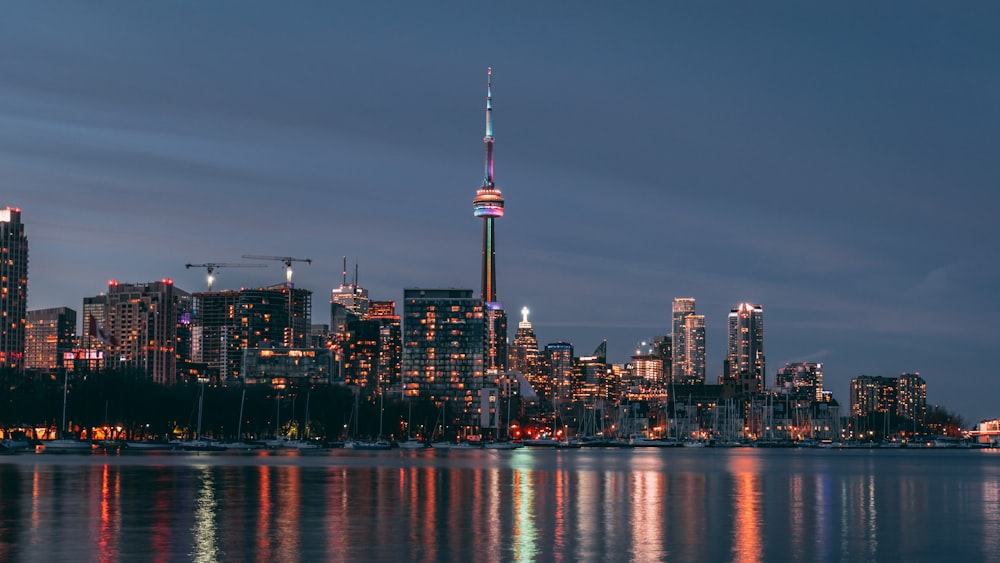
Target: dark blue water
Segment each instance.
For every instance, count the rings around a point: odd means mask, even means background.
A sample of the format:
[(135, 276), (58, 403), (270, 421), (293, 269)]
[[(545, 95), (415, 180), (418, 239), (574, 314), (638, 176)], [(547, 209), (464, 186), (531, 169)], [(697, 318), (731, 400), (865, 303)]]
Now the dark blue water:
[(0, 457), (0, 561), (875, 561), (1000, 561), (1000, 451), (676, 449), (660, 450), (571, 450), (330, 452), (317, 455), (22, 455)]

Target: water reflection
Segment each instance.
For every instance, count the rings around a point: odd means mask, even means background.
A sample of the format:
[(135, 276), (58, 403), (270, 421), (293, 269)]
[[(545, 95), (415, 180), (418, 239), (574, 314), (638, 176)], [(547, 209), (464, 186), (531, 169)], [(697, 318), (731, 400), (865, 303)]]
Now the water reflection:
[(752, 562), (760, 561), (762, 557), (762, 529), (761, 499), (762, 495), (760, 470), (757, 457), (752, 455), (738, 455), (731, 458), (730, 469), (735, 483), (733, 489), (732, 498), (735, 515), (733, 526), (734, 539), (733, 548), (733, 561)]
[(989, 560), (1000, 552), (1000, 470), (989, 456), (946, 457), (925, 453), (714, 451), (548, 451), (504, 452), (392, 452), (366, 455), (332, 454), (326, 457), (66, 459), (19, 457), (0, 463), (0, 561), (79, 559), (82, 552), (92, 560), (210, 561), (227, 560), (276, 561), (315, 560), (418, 561), (733, 560), (873, 561), (919, 559)]
[(215, 497), (215, 487), (211, 468), (201, 467), (200, 486), (194, 514), (194, 524), (191, 530), (194, 540), (194, 549), (191, 555), (193, 560), (201, 563), (214, 562), (219, 558), (219, 552), (217, 547), (216, 528), (215, 520), (217, 505)]

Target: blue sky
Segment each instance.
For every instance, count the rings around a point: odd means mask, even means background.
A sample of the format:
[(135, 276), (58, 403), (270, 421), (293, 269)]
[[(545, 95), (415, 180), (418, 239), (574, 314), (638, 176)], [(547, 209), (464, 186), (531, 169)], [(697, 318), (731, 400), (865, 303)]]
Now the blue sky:
[[(243, 253), (311, 258), (295, 267), (295, 285), (314, 290), (314, 322), (328, 322), (329, 290), (341, 282), (342, 255), (359, 264), (360, 280), (374, 298), (401, 300), (403, 287), (479, 287), (481, 224), (472, 214), (472, 199), (481, 182), (485, 67), (493, 66), (497, 184), (506, 198), (506, 216), (497, 222), (498, 292), (514, 323), (525, 305), (542, 343), (566, 340), (587, 355), (605, 338), (612, 361), (624, 362), (642, 340), (668, 333), (671, 299), (694, 296), (707, 324), (709, 378), (722, 372), (727, 311), (744, 301), (763, 305), (768, 382), (786, 361), (823, 361), (828, 386), (845, 406), (850, 377), (918, 371), (927, 380), (929, 399), (975, 420), (999, 415), (1000, 379), (996, 374), (1000, 228), (995, 219), (998, 179), (1000, 9), (990, 3), (664, 3), (162, 2), (12, 2), (0, 19), (0, 204), (20, 207), (30, 241), (29, 308), (81, 307), (82, 298), (106, 290), (108, 279), (139, 283), (168, 277), (188, 292), (204, 289), (204, 271), (183, 269), (187, 262), (241, 262)], [(282, 282), (280, 263), (267, 268), (219, 270), (216, 289)]]

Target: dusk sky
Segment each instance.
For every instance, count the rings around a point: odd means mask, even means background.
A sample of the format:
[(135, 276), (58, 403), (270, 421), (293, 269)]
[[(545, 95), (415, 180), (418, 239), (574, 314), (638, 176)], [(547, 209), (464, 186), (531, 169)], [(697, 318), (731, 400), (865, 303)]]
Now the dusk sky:
[[(486, 68), (493, 67), (496, 181), (506, 200), (506, 216), (496, 222), (498, 293), (510, 316), (511, 335), (525, 305), (541, 344), (569, 340), (585, 356), (607, 338), (610, 361), (625, 362), (643, 340), (669, 333), (672, 298), (693, 296), (706, 319), (709, 381), (722, 374), (728, 311), (743, 301), (763, 305), (768, 386), (785, 362), (823, 361), (827, 387), (846, 409), (851, 377), (919, 372), (928, 384), (928, 404), (940, 404), (973, 422), (1000, 414), (997, 185), (1000, 180), (1000, 5), (995, 3), (497, 2), (72, 2), (7, 2), (0, 18), (0, 206), (20, 207), (30, 246), (29, 309), (67, 306), (82, 311), (82, 298), (106, 291), (108, 281), (145, 282), (168, 278), (188, 292), (205, 290), (205, 270), (185, 269), (185, 263), (242, 262), (244, 253), (311, 258), (294, 266), (294, 284), (314, 291), (313, 323), (329, 323), (329, 291), (340, 284), (343, 255), (373, 299), (394, 299), (401, 312), (403, 287), (480, 288), (481, 220), (472, 217), (472, 199), (482, 183)], [(215, 289), (257, 287), (284, 281), (283, 265), (274, 261), (266, 268), (218, 270)]]

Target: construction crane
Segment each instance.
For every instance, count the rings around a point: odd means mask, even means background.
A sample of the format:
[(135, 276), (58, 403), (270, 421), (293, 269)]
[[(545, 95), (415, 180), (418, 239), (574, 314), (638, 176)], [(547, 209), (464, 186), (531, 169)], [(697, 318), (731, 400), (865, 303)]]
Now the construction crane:
[(242, 258), (246, 259), (279, 261), (284, 263), (286, 268), (286, 280), (288, 285), (291, 286), (292, 278), (292, 269), (291, 264), (293, 261), (304, 262), (311, 265), (311, 259), (296, 258), (285, 256), (271, 256), (249, 255), (243, 255)]
[(266, 264), (225, 263), (224, 263), (206, 263), (202, 264), (187, 264), (184, 266), (188, 269), (193, 268), (205, 268), (207, 272), (207, 291), (211, 293), (214, 280), (214, 270), (221, 268), (256, 268), (267, 267)]

